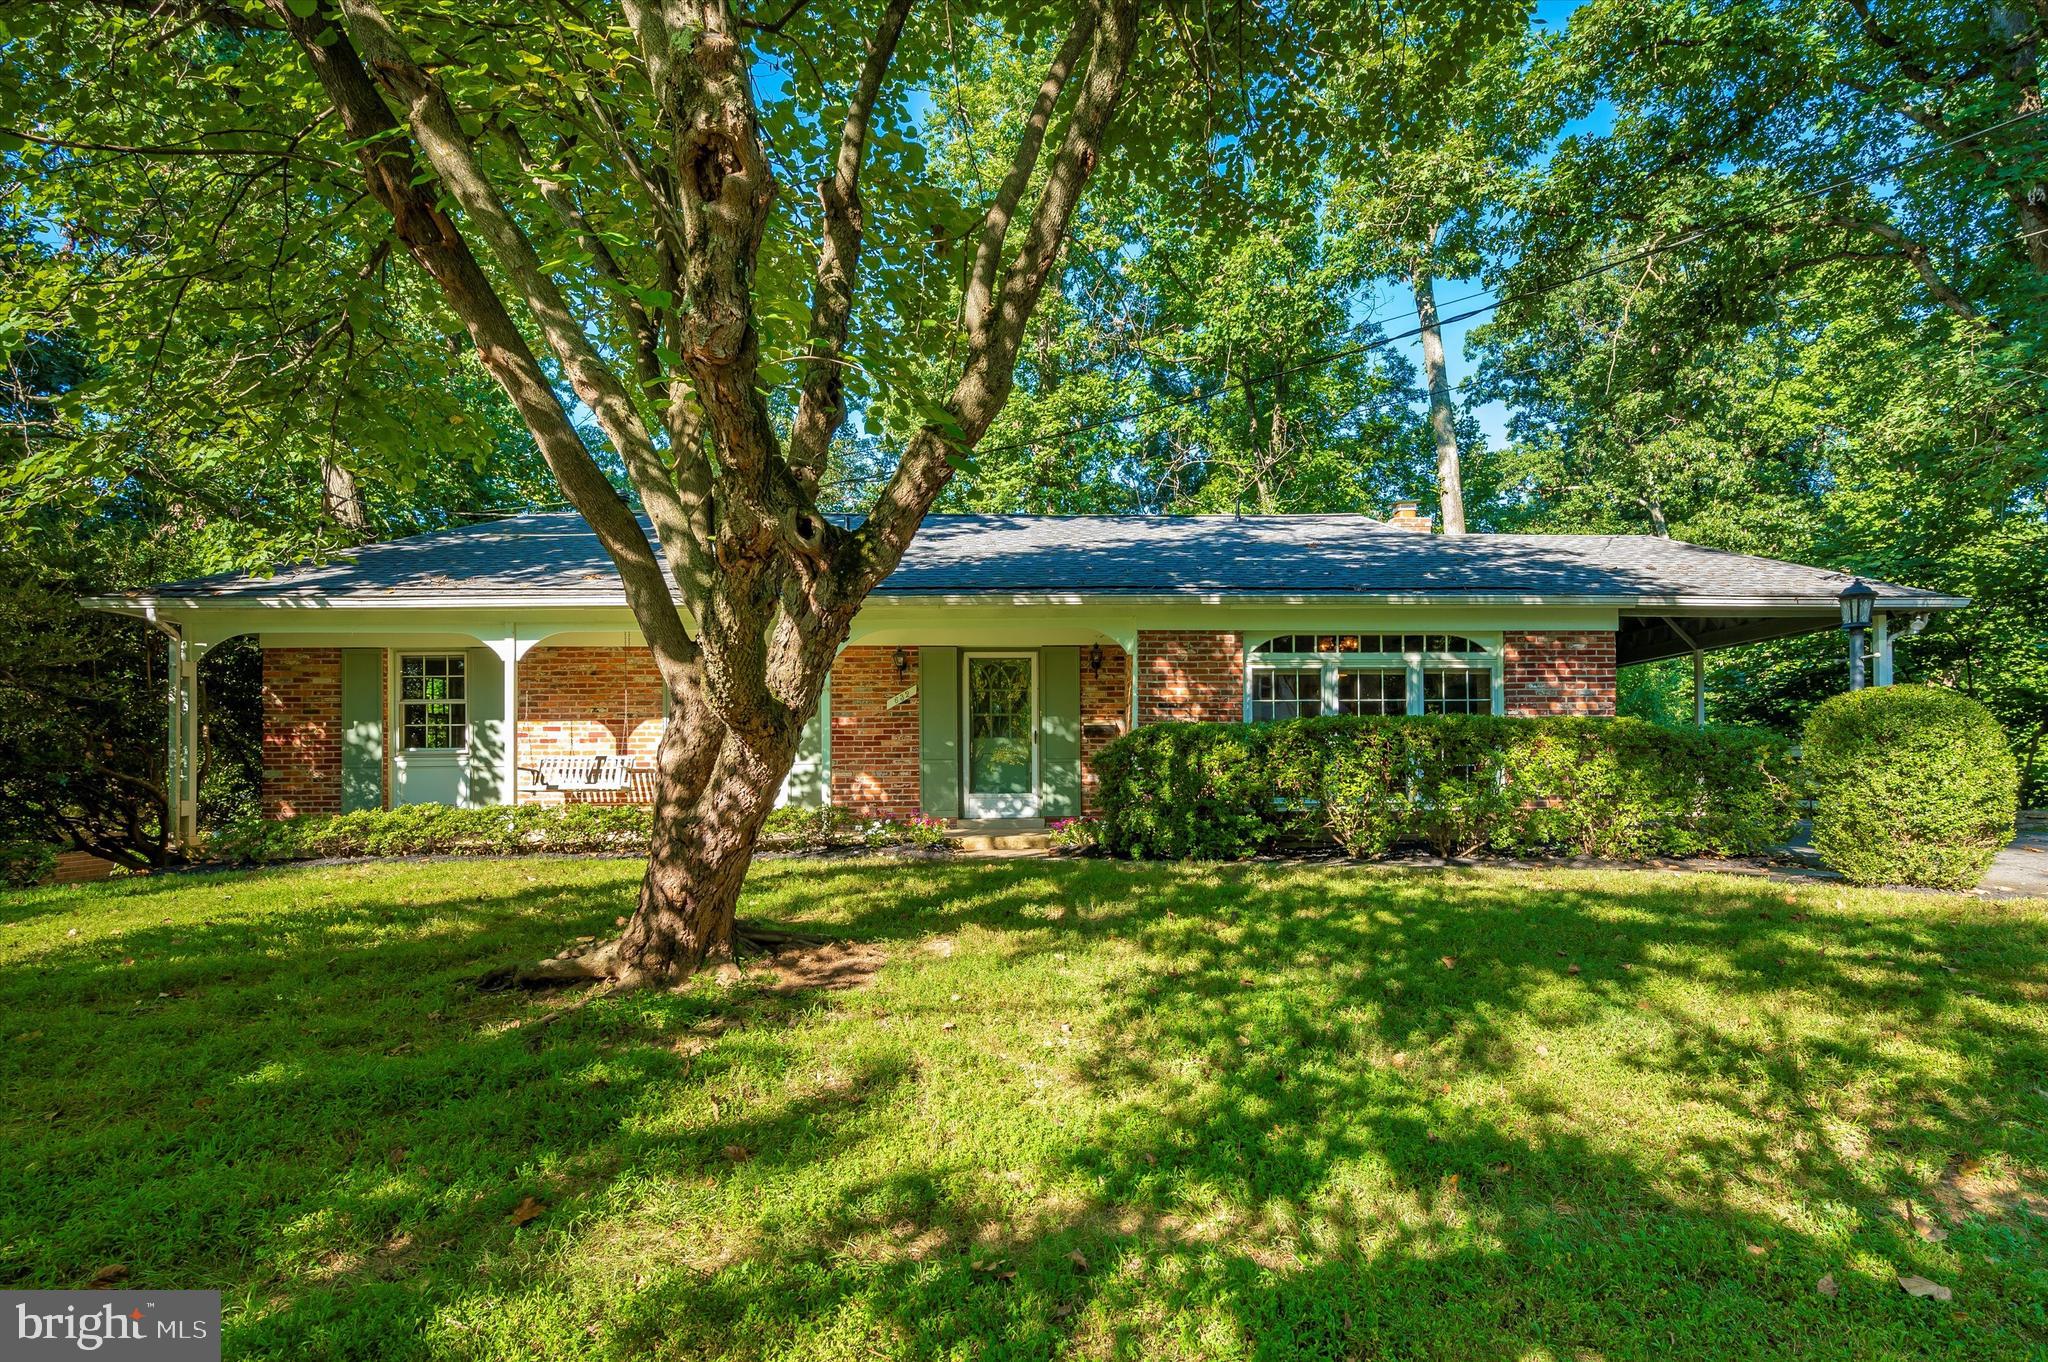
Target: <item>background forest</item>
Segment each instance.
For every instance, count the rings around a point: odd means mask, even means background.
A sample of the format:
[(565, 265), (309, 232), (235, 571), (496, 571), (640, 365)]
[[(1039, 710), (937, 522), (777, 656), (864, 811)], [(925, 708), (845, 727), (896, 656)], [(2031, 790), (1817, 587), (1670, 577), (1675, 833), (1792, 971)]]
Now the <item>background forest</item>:
[[(2039, 5), (1684, 3), (1680, 0), (1596, 0), (1539, 9), (1470, 53), (1446, 83), (1419, 33), (1298, 72), (1326, 136), (1311, 156), (1262, 155), (1262, 91), (1211, 67), (1191, 33), (1186, 63), (1132, 93), (1198, 109), (1206, 152), (1188, 173), (1119, 175), (1092, 188), (1023, 351), (1015, 396), (944, 497), (940, 510), (1175, 514), (1385, 510), (1406, 495), (1478, 532), (1651, 532), (1964, 594), (1978, 603), (1899, 645), (1899, 678), (1949, 684), (1989, 704), (2020, 754), (2030, 807), (2048, 798), (2048, 129), (2035, 61), (2048, 14)], [(102, 175), (97, 151), (33, 127), (34, 96), (10, 73), (0, 94), (0, 355), (0, 839), (60, 840), (152, 859), (159, 650), (145, 629), (76, 612), (76, 594), (333, 553), (355, 543), (561, 504), (530, 439), (414, 274), (388, 268), (389, 240), (293, 214), (293, 195), (217, 160), (191, 166), (239, 215), (196, 261), (187, 236), (156, 230), (174, 172)], [(931, 221), (886, 226), (896, 269), (955, 269), (944, 205), (983, 198), (1016, 135), (1013, 91), (1043, 59), (946, 10), (951, 72), (898, 111), (884, 174), (930, 189)], [(827, 478), (838, 506), (860, 505), (893, 461), (914, 379), (952, 363), (957, 318), (913, 305), (946, 290), (910, 290), (861, 334), (889, 337), (847, 383), (853, 417)], [(1713, 719), (1791, 728), (1844, 678), (1839, 641), (1821, 637), (1716, 653), (1708, 676)], [(248, 801), (257, 765), (251, 656), (230, 648), (208, 659), (208, 812), (223, 818)], [(1625, 672), (1623, 709), (1656, 719), (1690, 715), (1689, 669), (1668, 664)], [(268, 278), (266, 306), (222, 281), (221, 261)], [(147, 275), (115, 317), (94, 300)]]

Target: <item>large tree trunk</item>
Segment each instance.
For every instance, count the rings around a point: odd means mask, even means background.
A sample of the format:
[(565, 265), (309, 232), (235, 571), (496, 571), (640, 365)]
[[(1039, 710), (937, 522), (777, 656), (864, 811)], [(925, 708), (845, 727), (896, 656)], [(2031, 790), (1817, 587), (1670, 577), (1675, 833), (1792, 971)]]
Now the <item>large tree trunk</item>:
[(615, 947), (613, 974), (625, 983), (679, 981), (704, 963), (732, 958), (737, 938), (737, 904), (759, 831), (790, 763), (765, 753), (748, 753), (730, 769), (721, 771), (691, 800), (664, 781), (654, 808), (649, 860), (636, 912)]
[(1437, 480), (1444, 533), (1463, 534), (1466, 529), (1462, 492), (1460, 458), (1455, 429), (1455, 415), (1433, 288), (1433, 279), (1426, 258), (1413, 265), (1411, 279), (1422, 345), (1429, 400), (1431, 426), (1437, 454)]
[[(823, 218), (807, 353), (786, 449), (765, 396), (755, 315), (755, 268), (777, 189), (754, 109), (746, 26), (726, 0), (622, 0), (621, 9), (667, 145), (641, 155), (615, 148), (647, 204), (671, 303), (628, 315), (641, 368), (629, 383), (579, 321), (567, 290), (499, 184), (439, 77), (373, 0), (268, 0), (271, 18), (298, 44), (357, 147), (371, 193), (390, 211), (395, 231), (466, 326), (482, 363), (510, 397), (568, 498), (591, 525), (618, 571), (629, 605), (675, 703), (658, 759), (652, 850), (638, 910), (618, 940), (526, 973), (529, 983), (600, 977), (631, 985), (678, 979), (746, 942), (733, 917), (751, 851), (851, 621), (869, 592), (892, 572), (963, 452), (982, 438), (1008, 398), (1020, 345), (1105, 143), (1137, 44), (1139, 0), (1081, 5), (1028, 110), (1010, 168), (986, 209), (962, 308), (966, 355), (942, 414), (916, 434), (858, 528), (839, 528), (817, 510), (816, 489), (847, 411), (841, 382), (865, 219), (858, 184), (868, 125), (913, 0), (888, 0), (852, 93), (831, 174), (819, 187)], [(586, 442), (507, 302), (514, 300), (616, 452), (675, 572), (674, 580)], [(667, 450), (659, 447), (634, 393), (659, 385), (663, 336), (671, 343)], [(1070, 78), (1074, 96), (1049, 167), (1039, 157)], [(544, 189), (542, 198), (576, 228), (574, 197)], [(497, 283), (470, 247), (471, 230), (497, 265)], [(1036, 204), (1017, 222), (1034, 183)], [(673, 169), (648, 175), (647, 158)]]

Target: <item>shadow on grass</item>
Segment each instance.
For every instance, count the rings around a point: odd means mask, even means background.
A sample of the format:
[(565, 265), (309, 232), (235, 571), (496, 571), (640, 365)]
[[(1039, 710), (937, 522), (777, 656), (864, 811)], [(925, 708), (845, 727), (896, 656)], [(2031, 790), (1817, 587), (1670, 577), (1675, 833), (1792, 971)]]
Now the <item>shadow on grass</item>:
[[(26, 1154), (0, 1185), (0, 1278), (66, 1286), (117, 1260), (147, 1284), (222, 1286), (233, 1310), (230, 1354), (257, 1356), (1346, 1356), (2026, 1355), (2048, 1344), (2042, 1222), (2023, 1216), (1958, 1218), (1934, 1244), (1896, 1212), (1959, 1162), (2031, 1173), (2047, 1163), (2043, 975), (2048, 933), (2041, 916), (1923, 902), (1912, 912), (1733, 879), (1135, 867), (1100, 863), (785, 866), (756, 876), (749, 914), (887, 947), (890, 978), (976, 963), (1008, 1030), (951, 1039), (915, 989), (883, 1006), (868, 994), (776, 994), (754, 980), (603, 1001), (536, 1031), (544, 1004), (476, 995), (463, 985), (485, 967), (604, 930), (631, 903), (632, 867), (555, 873), (515, 862), (427, 877), (394, 902), (389, 877), (275, 879), (280, 905), (126, 928), (119, 941), (58, 942), (0, 976), (0, 1015), (40, 1022), (4, 1066), (25, 1099), (0, 1128)], [(1952, 1281), (1955, 1308), (1902, 1296), (1892, 1270)], [(1074, 1016), (1072, 1038), (1042, 1011), (1036, 987)], [(526, 1229), (509, 1218), (529, 1194), (549, 1209)]]

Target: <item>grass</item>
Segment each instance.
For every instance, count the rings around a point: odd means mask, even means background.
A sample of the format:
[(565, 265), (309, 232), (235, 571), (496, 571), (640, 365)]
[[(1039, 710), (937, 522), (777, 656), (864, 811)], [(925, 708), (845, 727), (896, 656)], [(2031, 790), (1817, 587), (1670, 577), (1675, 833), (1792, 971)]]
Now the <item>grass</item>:
[[(2048, 1340), (2048, 907), (1701, 875), (1125, 865), (1099, 862), (764, 862), (749, 883), (747, 914), (867, 944), (887, 962), (857, 989), (783, 987), (759, 970), (669, 994), (605, 998), (535, 1027), (561, 1001), (475, 993), (468, 978), (609, 928), (630, 903), (637, 867), (618, 860), (363, 865), (131, 881), (15, 896), (0, 920), (0, 1284), (72, 1287), (119, 1263), (135, 1285), (223, 1290), (228, 1358), (1298, 1358), (2043, 1357)], [(1899, 1273), (1949, 1285), (1950, 1303), (1905, 1295)]]

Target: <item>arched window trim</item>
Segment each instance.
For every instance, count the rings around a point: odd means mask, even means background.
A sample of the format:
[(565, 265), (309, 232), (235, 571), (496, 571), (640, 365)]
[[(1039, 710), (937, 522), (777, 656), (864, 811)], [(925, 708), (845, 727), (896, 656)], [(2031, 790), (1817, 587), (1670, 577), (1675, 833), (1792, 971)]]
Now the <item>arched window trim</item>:
[[(1301, 637), (1394, 637), (1393, 631), (1278, 630), (1246, 637), (1243, 710), (1246, 720), (1307, 716), (1306, 673), (1316, 673), (1314, 714), (1332, 715), (1346, 712), (1465, 713), (1504, 713), (1502, 638), (1497, 632), (1401, 631), (1400, 640), (1427, 643), (1432, 634), (1475, 644), (1478, 651), (1429, 650), (1421, 647), (1371, 652), (1318, 651), (1260, 652), (1274, 640)], [(1378, 710), (1370, 697), (1384, 693), (1395, 675), (1400, 676), (1402, 711)], [(1353, 685), (1351, 698), (1340, 693), (1340, 678), (1348, 673), (1382, 677), (1381, 683)], [(1479, 674), (1487, 678), (1485, 701), (1473, 691)], [(1453, 684), (1444, 673), (1457, 673), (1460, 680)], [(1429, 678), (1433, 673), (1442, 678), (1432, 686)]]

